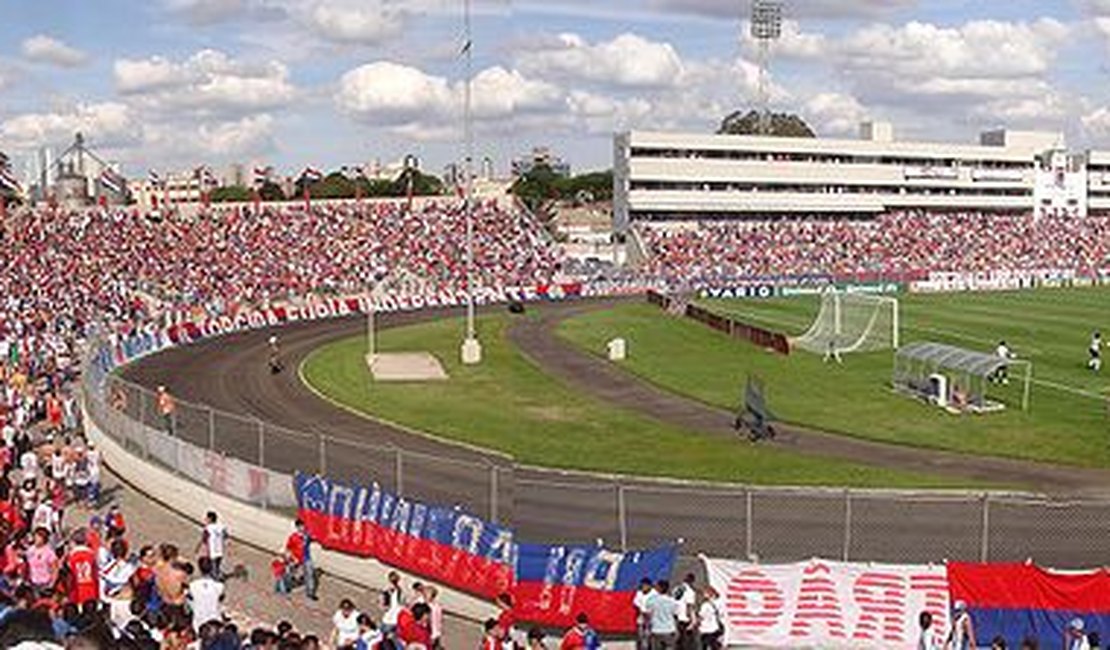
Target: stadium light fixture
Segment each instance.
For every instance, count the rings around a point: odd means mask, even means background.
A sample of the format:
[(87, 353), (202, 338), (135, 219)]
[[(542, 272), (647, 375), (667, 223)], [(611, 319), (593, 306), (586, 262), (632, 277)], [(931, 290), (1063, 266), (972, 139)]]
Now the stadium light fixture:
[(462, 363), (466, 365), (475, 365), (481, 362), (482, 349), (476, 335), (475, 320), (474, 282), (473, 207), (473, 151), (474, 147), (472, 121), (472, 80), (473, 60), (472, 55), (471, 0), (464, 0), (464, 41), (462, 51), (464, 59), (464, 160), (464, 208), (466, 227), (466, 283), (467, 287), (466, 332), (460, 353)]
[(771, 43), (782, 37), (782, 19), (783, 3), (772, 0), (753, 0), (751, 9), (750, 36), (758, 45), (758, 57), (759, 73), (758, 82), (759, 122), (758, 128), (760, 135), (769, 135), (771, 126), (769, 102), (769, 64)]

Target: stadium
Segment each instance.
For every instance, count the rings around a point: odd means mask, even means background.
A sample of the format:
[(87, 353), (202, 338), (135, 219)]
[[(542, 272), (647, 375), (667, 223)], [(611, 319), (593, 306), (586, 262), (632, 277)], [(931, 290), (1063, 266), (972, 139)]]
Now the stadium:
[[(269, 123), (226, 97), (203, 109), (200, 103), (232, 84), (251, 112), (294, 103), (287, 63), (260, 64), (207, 49), (187, 61), (118, 59), (111, 68), (119, 101), (108, 119), (0, 114), (0, 464), (0, 647), (23, 648), (533, 649), (896, 648), (1098, 648), (1110, 628), (1105, 532), (1110, 522), (1110, 382), (1101, 363), (1110, 302), (1110, 153), (1070, 129), (983, 129), (976, 144), (898, 135), (890, 122), (863, 118), (856, 136), (817, 137), (799, 116), (771, 112), (770, 54), (776, 46), (806, 57), (780, 3), (754, 0), (747, 23), (754, 110), (726, 117), (718, 133), (605, 121), (603, 171), (578, 175), (548, 146), (500, 166), (486, 145), (548, 110), (540, 99), (569, 68), (525, 49), (512, 71), (471, 67), (497, 49), (500, 33), (483, 43), (465, 1), (460, 45), (436, 56), (462, 68), (458, 84), (426, 74), (408, 87), (381, 82), (400, 67), (348, 49), (369, 15), (339, 3), (256, 5), (229, 19), (204, 3), (167, 3), (164, 32), (172, 36), (255, 19), (272, 39), (312, 23), (324, 57), (362, 62), (329, 88), (341, 113), (377, 135), (399, 162), (365, 164), (320, 122), (310, 145), (294, 133), (233, 154), (216, 146)], [(23, 71), (100, 65), (92, 55), (41, 34), (22, 41)], [(199, 125), (183, 140), (146, 125), (139, 140), (112, 132), (117, 110), (159, 121), (176, 108)], [(460, 123), (444, 155), (428, 122), (401, 122), (398, 113), (432, 87), (418, 113)], [(542, 71), (509, 113), (497, 113), (498, 83)], [(630, 74), (620, 92), (647, 96), (655, 83)], [(608, 54), (564, 33), (555, 49)], [(588, 141), (559, 130), (569, 156)], [(312, 158), (316, 139), (340, 143)], [(438, 154), (447, 162), (441, 176), (427, 169)], [(569, 91), (561, 107), (587, 102)], [(625, 33), (611, 44), (644, 44)]]

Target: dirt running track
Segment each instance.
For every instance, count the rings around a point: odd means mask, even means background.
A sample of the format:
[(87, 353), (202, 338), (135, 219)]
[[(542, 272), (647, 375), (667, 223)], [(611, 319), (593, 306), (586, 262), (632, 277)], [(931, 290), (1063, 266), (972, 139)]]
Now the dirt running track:
[[(258, 420), (252, 424), (216, 415), (217, 448), (248, 460), (257, 460), (259, 426), (266, 430), (265, 465), (284, 471), (320, 469), (320, 438), (283, 433), (278, 428), (328, 435), (325, 472), (336, 479), (379, 481), (387, 488), (397, 488), (396, 453), (356, 445), (398, 446), (406, 450), (400, 488), (406, 496), (430, 502), (457, 504), (514, 526), (522, 539), (587, 542), (598, 539), (619, 548), (621, 536), (617, 515), (623, 493), (627, 543), (631, 547), (684, 537), (684, 552), (742, 556), (749, 548), (764, 561), (798, 560), (816, 556), (859, 559), (900, 562), (979, 559), (983, 541), (982, 501), (969, 495), (892, 498), (873, 494), (855, 494), (848, 503), (841, 491), (795, 493), (781, 490), (754, 490), (749, 502), (743, 490), (717, 486), (625, 480), (619, 490), (612, 480), (517, 467), (500, 456), (425, 437), (336, 408), (304, 387), (294, 371), (308, 353), (327, 342), (364, 332), (363, 318), (293, 324), (280, 332), (287, 371), (272, 376), (266, 367), (268, 330), (240, 333), (148, 357), (126, 370), (126, 377), (148, 386), (167, 385), (178, 398)], [(558, 340), (551, 329), (558, 321), (582, 310), (608, 308), (614, 301), (584, 301), (535, 306), (509, 330), (510, 339), (543, 369), (614, 404), (694, 430), (732, 436), (730, 414), (688, 399), (668, 394)], [(1091, 495), (1110, 485), (1110, 472), (924, 451), (810, 432), (788, 431), (775, 443), (783, 448), (879, 465), (1029, 486), (1049, 492)], [(1059, 566), (1105, 565), (1103, 538), (1110, 521), (1110, 503), (1050, 508), (995, 501), (989, 507), (989, 557), (993, 560), (1035, 560)], [(208, 415), (181, 408), (178, 425), (181, 436), (203, 446), (208, 440)], [(457, 309), (379, 316), (382, 328), (461, 314)], [(851, 521), (850, 533), (845, 535), (845, 516)]]

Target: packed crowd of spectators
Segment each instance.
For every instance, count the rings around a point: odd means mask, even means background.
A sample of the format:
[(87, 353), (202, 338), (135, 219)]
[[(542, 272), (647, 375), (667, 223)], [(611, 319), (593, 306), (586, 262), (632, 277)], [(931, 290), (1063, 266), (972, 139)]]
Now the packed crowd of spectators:
[(842, 276), (867, 274), (891, 277), (900, 274), (952, 271), (966, 272), (1004, 270), (1067, 269), (1087, 273), (1110, 267), (1110, 217), (1071, 218), (997, 215), (976, 212), (940, 213), (912, 211), (883, 214), (872, 220), (821, 219), (738, 221), (707, 221), (695, 223), (644, 223), (638, 227), (649, 254), (645, 272), (652, 278), (696, 284), (766, 276), (833, 275)]
[[(61, 314), (80, 325), (106, 315), (118, 320), (141, 320), (159, 305), (188, 306), (212, 313), (225, 313), (237, 304), (256, 304), (316, 292), (364, 293), (373, 281), (406, 282), (405, 289), (436, 291), (465, 289), (465, 217), (457, 201), (427, 202), (408, 210), (403, 203), (382, 204), (364, 213), (344, 204), (314, 206), (309, 212), (299, 206), (265, 207), (259, 216), (238, 208), (187, 216), (170, 213), (154, 221), (127, 211), (88, 210), (76, 212), (41, 210), (19, 213), (6, 224), (0, 266), (0, 295), (7, 299), (5, 318), (13, 310)], [(510, 287), (549, 282), (559, 273), (557, 251), (539, 225), (499, 201), (480, 202), (473, 212), (476, 287)]]
[[(217, 616), (222, 570), (209, 548), (194, 561), (172, 543), (136, 547), (118, 509), (101, 511), (99, 452), (81, 438), (74, 387), (84, 344), (95, 328), (123, 334), (172, 310), (187, 309), (209, 315), (227, 313), (239, 306), (322, 292), (365, 292), (368, 279), (403, 275), (421, 291), (465, 288), (465, 219), (456, 202), (430, 203), (407, 211), (403, 204), (381, 205), (365, 215), (345, 206), (267, 208), (259, 216), (236, 210), (189, 216), (169, 214), (154, 220), (126, 211), (21, 211), (0, 224), (0, 416), (0, 647), (16, 647), (20, 640), (52, 640), (74, 647), (137, 648), (229, 648), (248, 647), (314, 648), (331, 646), (288, 626), (242, 631)], [(540, 228), (516, 212), (494, 201), (474, 209), (475, 273), (478, 286), (506, 287), (549, 282), (558, 271), (557, 254)]]

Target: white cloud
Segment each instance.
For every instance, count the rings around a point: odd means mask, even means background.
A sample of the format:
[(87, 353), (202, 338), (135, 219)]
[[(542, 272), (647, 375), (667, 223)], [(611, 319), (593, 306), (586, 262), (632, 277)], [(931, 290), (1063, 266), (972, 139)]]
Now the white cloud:
[(628, 87), (660, 87), (674, 85), (683, 71), (682, 61), (671, 44), (651, 41), (635, 34), (625, 33), (617, 36), (611, 40), (590, 44), (578, 35), (567, 33), (553, 39), (541, 40), (532, 48), (521, 51), (517, 57), (516, 64), (523, 72), (541, 77)]
[(171, 11), (180, 15), (189, 23), (200, 26), (216, 24), (242, 16), (247, 9), (247, 0), (166, 0), (166, 5)]
[(832, 135), (845, 136), (855, 133), (858, 128), (859, 123), (868, 117), (866, 109), (862, 106), (856, 98), (845, 94), (828, 92), (815, 95), (807, 101), (802, 112), (812, 127), (821, 135)]
[[(560, 107), (564, 95), (561, 89), (550, 83), (528, 79), (517, 70), (510, 70), (497, 66), (482, 71), (474, 77), (472, 88), (474, 115), (476, 119), (497, 119), (511, 117), (519, 113), (551, 111)], [(456, 97), (462, 92), (461, 85), (454, 90)]]
[(416, 121), (423, 117), (435, 118), (449, 113), (454, 99), (446, 78), (429, 75), (416, 68), (387, 61), (378, 61), (361, 66), (346, 73), (341, 77), (335, 101), (343, 111), (364, 120), (397, 125)]
[[(918, 0), (790, 0), (784, 10), (788, 17), (798, 17), (815, 19), (826, 18), (858, 18), (893, 12), (916, 5)], [(658, 9), (717, 17), (737, 17), (748, 14), (748, 3), (739, 3), (734, 0), (651, 0), (649, 4)]]
[(43, 34), (39, 34), (25, 39), (20, 46), (24, 58), (32, 62), (49, 64), (62, 67), (76, 67), (85, 63), (88, 59), (88, 55), (84, 52), (70, 46), (59, 40)]
[(887, 69), (890, 74), (911, 76), (919, 78), (940, 77), (983, 78), (1039, 75), (1045, 73), (1055, 57), (1057, 49), (1066, 42), (1068, 27), (1054, 19), (1044, 18), (1033, 22), (971, 21), (957, 28), (941, 27), (927, 23), (911, 22), (901, 26), (874, 24), (860, 30), (834, 45), (833, 55), (853, 67), (874, 70)]
[[(340, 79), (334, 101), (341, 111), (359, 121), (384, 127), (399, 135), (424, 141), (457, 138), (461, 129), (465, 90), (464, 82), (428, 74), (417, 68), (388, 61), (377, 61), (349, 71)], [(477, 128), (487, 133), (509, 134), (553, 125), (567, 113), (566, 92), (555, 84), (527, 77), (518, 70), (495, 66), (476, 73), (471, 86), (473, 115)]]
[(311, 31), (328, 41), (349, 44), (375, 45), (400, 35), (404, 26), (405, 14), (396, 8), (396, 5), (385, 0), (378, 0), (345, 6), (331, 0), (317, 3), (303, 11), (303, 19)]
[(78, 105), (68, 110), (52, 112), (26, 113), (14, 116), (0, 123), (0, 135), (15, 148), (32, 148), (48, 143), (68, 142), (77, 131), (83, 133), (89, 141), (100, 147), (117, 147), (135, 144), (142, 136), (142, 127), (129, 106), (118, 102), (104, 102)]
[(270, 152), (275, 148), (275, 119), (267, 113), (226, 122), (205, 123), (188, 130), (177, 124), (162, 124), (148, 129), (143, 144), (148, 150), (156, 152), (161, 157), (189, 161), (220, 159), (225, 160), (260, 155)]
[(216, 114), (242, 114), (279, 108), (290, 103), (296, 95), (296, 90), (290, 81), (288, 68), (277, 60), (255, 63), (233, 59), (220, 51), (202, 50), (186, 60), (178, 63), (157, 56), (140, 60), (120, 59), (115, 62), (114, 73), (117, 89), (143, 106), (152, 110), (175, 111), (190, 110)]
[(1082, 116), (1080, 121), (1085, 132), (1092, 137), (1097, 138), (1105, 138), (1110, 136), (1110, 107), (1102, 106)]

